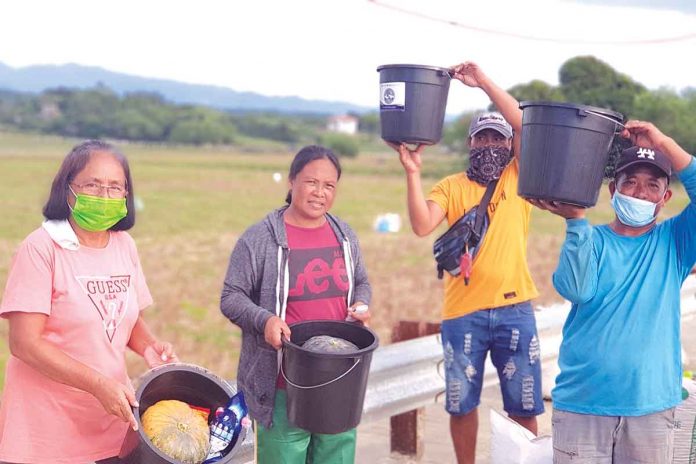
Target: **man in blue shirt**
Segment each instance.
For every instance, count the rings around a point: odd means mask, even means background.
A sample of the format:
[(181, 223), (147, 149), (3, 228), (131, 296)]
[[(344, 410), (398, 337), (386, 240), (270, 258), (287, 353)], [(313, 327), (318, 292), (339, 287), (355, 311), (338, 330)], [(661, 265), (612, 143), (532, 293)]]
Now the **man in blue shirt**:
[[(567, 219), (567, 230), (553, 282), (558, 292), (573, 304), (564, 328), (559, 357), (560, 372), (552, 395), (554, 407), (552, 420), (555, 463), (670, 463), (672, 454), (674, 408), (681, 400), (680, 288), (696, 261), (696, 161), (674, 141), (648, 122), (629, 121), (621, 135), (630, 138), (635, 146), (623, 152), (616, 168), (615, 179), (608, 185), (616, 218), (607, 225), (591, 226), (585, 218), (585, 209), (576, 206), (548, 201), (530, 201), (537, 206)], [(673, 169), (679, 176), (691, 201), (679, 215), (657, 224), (656, 215), (672, 195), (668, 182)]]

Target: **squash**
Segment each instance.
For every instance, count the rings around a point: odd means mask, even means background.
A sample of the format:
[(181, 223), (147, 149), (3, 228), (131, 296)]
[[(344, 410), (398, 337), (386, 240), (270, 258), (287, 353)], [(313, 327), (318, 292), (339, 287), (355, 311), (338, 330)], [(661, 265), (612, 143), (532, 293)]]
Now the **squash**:
[(187, 464), (200, 464), (206, 459), (209, 449), (209, 428), (205, 419), (197, 412), (189, 407), (186, 403), (176, 400), (162, 400), (149, 407), (141, 417), (144, 433), (160, 451), (170, 457)]
[(302, 347), (310, 351), (322, 353), (328, 353), (339, 354), (350, 353), (359, 351), (358, 347), (351, 342), (341, 338), (324, 335), (318, 335), (309, 339), (301, 345)]

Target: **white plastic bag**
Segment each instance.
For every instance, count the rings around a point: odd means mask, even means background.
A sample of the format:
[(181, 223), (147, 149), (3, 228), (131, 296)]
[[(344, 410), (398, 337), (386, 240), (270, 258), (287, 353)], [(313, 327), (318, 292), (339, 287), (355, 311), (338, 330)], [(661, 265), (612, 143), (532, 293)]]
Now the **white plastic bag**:
[(374, 230), (381, 233), (395, 233), (400, 231), (401, 225), (401, 219), (398, 213), (387, 213), (378, 215), (373, 224)]
[(491, 435), (491, 464), (552, 464), (553, 456), (552, 437), (547, 435), (536, 438), (533, 433), (512, 420), (491, 409), (490, 413)]

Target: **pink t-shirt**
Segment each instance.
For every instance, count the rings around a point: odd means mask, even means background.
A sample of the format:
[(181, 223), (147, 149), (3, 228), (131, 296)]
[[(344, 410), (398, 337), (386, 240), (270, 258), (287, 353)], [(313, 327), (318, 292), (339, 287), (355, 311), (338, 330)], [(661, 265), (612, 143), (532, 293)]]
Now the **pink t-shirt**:
[[(74, 251), (63, 249), (55, 243), (44, 229), (40, 228), (27, 237), (13, 258), (0, 310), (0, 317), (16, 311), (47, 314), (43, 337), (71, 357), (113, 379), (125, 384), (130, 384), (124, 357), (129, 338), (140, 311), (153, 302), (143, 275), (134, 241), (127, 232), (112, 232), (107, 247), (100, 249), (81, 247)], [(7, 363), (4, 389), (0, 409), (0, 461), (40, 464), (80, 464), (117, 455), (129, 425), (107, 413), (96, 398), (84, 391), (53, 381), (14, 356), (10, 356)]]

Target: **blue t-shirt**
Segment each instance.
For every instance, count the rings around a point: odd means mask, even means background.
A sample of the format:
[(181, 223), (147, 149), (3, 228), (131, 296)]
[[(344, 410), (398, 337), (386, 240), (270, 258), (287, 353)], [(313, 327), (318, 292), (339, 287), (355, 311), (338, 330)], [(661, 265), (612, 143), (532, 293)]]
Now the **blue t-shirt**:
[(573, 304), (564, 326), (559, 358), (560, 373), (552, 393), (554, 408), (571, 412), (607, 416), (639, 416), (664, 410), (679, 404), (681, 398), (680, 288), (696, 261), (696, 161), (692, 161), (679, 175), (691, 201), (680, 214), (657, 225), (647, 233), (637, 237), (617, 235), (608, 225), (592, 226), (584, 219), (568, 219), (566, 237), (553, 278), (553, 283), (558, 292)]

